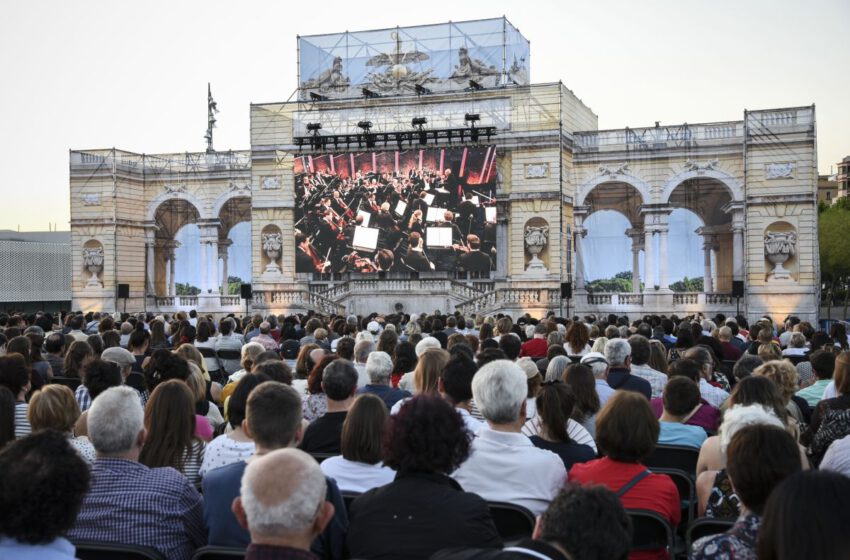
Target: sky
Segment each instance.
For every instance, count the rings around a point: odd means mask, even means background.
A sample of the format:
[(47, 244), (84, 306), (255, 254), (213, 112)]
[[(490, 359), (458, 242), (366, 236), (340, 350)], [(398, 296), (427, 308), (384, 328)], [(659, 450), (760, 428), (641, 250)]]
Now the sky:
[(317, 4), (262, 1), (176, 1), (116, 2), (82, 0), (6, 2), (0, 22), (0, 165), (0, 229), (40, 230), (69, 228), (68, 150), (115, 147), (147, 154), (204, 150), (207, 82), (211, 82), (220, 111), (214, 142), (217, 149), (249, 149), (249, 104), (288, 100), (297, 86), (296, 36), (505, 16), (531, 41), (531, 80), (536, 83), (562, 81), (599, 116), (599, 129), (742, 119), (744, 110), (817, 104), (818, 166), (823, 174), (850, 152), (850, 110), (847, 101), (850, 88), (850, 45), (847, 40), (849, 0), (708, 0), (480, 1), (432, 0), (424, 4), (394, 1), (324, 1)]

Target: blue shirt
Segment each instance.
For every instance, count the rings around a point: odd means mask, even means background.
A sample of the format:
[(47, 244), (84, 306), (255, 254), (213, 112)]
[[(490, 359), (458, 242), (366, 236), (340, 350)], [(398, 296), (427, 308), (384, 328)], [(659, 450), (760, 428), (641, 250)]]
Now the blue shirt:
[[(203, 509), (203, 517), (209, 529), (208, 540), (211, 546), (247, 547), (250, 542), (250, 534), (240, 526), (231, 508), (234, 499), (240, 495), (241, 480), (247, 465), (244, 460), (209, 471), (202, 480), (204, 498)], [(327, 477), (327, 495), (326, 500), (332, 502), (335, 508), (334, 516), (323, 533), (314, 540), (310, 549), (321, 558), (342, 558), (348, 526), (347, 511), (341, 494), (334, 480)]]
[(385, 403), (388, 409), (391, 409), (400, 400), (412, 396), (410, 392), (400, 389), (395, 389), (388, 385), (368, 384), (366, 386), (361, 388), (356, 391), (357, 394), (371, 393), (381, 398)]
[(658, 444), (667, 445), (675, 445), (693, 447), (699, 450), (703, 442), (707, 439), (707, 435), (705, 431), (702, 427), (673, 422), (660, 421), (660, 430)]
[(91, 487), (85, 498), (75, 524), (68, 535), (70, 539), (122, 543), (153, 547), (170, 560), (189, 560), (195, 549), (206, 544), (206, 537), (201, 496), (185, 476), (170, 467), (152, 469), (133, 460), (113, 458), (97, 458), (92, 468)]
[(75, 547), (66, 538), (58, 537), (49, 543), (36, 545), (25, 543), (6, 537), (0, 537), (0, 558), (6, 558), (18, 560), (76, 560)]
[(607, 378), (608, 385), (615, 390), (628, 390), (637, 392), (644, 395), (649, 401), (652, 397), (652, 391), (651, 384), (646, 380), (640, 377), (631, 374), (629, 370), (624, 368), (610, 368)]

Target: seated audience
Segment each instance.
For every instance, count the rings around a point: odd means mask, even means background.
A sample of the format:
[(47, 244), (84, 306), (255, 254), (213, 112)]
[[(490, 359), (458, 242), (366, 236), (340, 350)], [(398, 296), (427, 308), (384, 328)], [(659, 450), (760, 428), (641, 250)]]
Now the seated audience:
[(505, 549), (486, 549), (446, 550), (432, 556), (432, 560), (575, 560), (579, 559), (594, 560), (622, 559), (627, 556), (631, 542), (631, 522), (619, 500), (613, 492), (601, 486), (584, 487), (576, 485), (569, 485), (555, 499), (538, 519), (531, 539), (524, 539)]
[(319, 560), (317, 556), (310, 551), (312, 542), (324, 531), (334, 517), (334, 505), (327, 500), (327, 481), (315, 461), (305, 453), (292, 449), (279, 449), (256, 459), (247, 466), (241, 481), (240, 496), (236, 498), (232, 508), (240, 525), (250, 533), (250, 542), (245, 555), (246, 560), (257, 560), (273, 558), (285, 558), (307, 560)]
[(614, 391), (619, 389), (638, 392), (643, 395), (649, 400), (652, 396), (652, 388), (649, 381), (631, 374), (631, 346), (627, 340), (618, 338), (609, 341), (605, 348), (605, 357), (609, 365), (607, 377), (607, 383)]
[(158, 385), (151, 395), (145, 409), (144, 422), (148, 437), (140, 453), (139, 462), (151, 468), (164, 467), (171, 467), (182, 473), (194, 486), (199, 486), (201, 478), (199, 472), (203, 459), (205, 448), (204, 441), (195, 436), (195, 424), (198, 420), (195, 414), (193, 394), (187, 384), (173, 378)]
[(811, 416), (811, 410), (806, 400), (796, 396), (799, 378), (795, 367), (788, 360), (769, 360), (753, 371), (753, 376), (764, 376), (776, 383), (780, 390), (784, 404), (789, 414), (796, 422), (800, 426), (804, 425)]
[[(667, 475), (652, 473), (640, 463), (654, 451), (659, 431), (659, 425), (646, 398), (633, 391), (620, 391), (610, 399), (597, 418), (597, 441), (602, 458), (574, 465), (569, 472), (571, 482), (583, 485), (603, 485), (615, 492), (626, 509), (644, 509), (657, 513), (666, 519), (674, 528), (681, 520), (680, 498), (676, 486)], [(629, 556), (632, 560), (646, 558), (666, 558), (666, 553), (655, 550), (632, 552)], [(615, 339), (608, 344), (619, 342), (629, 345), (625, 340)]]
[(90, 359), (94, 357), (94, 349), (84, 339), (77, 340), (71, 344), (66, 351), (63, 366), (64, 376), (71, 378), (82, 378), (82, 370), (85, 363)]
[[(302, 407), (302, 413), (305, 421), (311, 422), (325, 414), (327, 407), (327, 397), (322, 389), (321, 385), (324, 369), (339, 357), (335, 354), (328, 354), (322, 349), (316, 349), (316, 364), (310, 372), (307, 381), (307, 393), (306, 397), (302, 397), (303, 402)], [(321, 351), (321, 356), (317, 355)]]
[(600, 409), (605, 405), (607, 401), (616, 391), (607, 383), (608, 367), (608, 362), (604, 355), (600, 352), (593, 351), (586, 354), (582, 357), (580, 363), (588, 367), (592, 370), (595, 380), (595, 386), (600, 405)]
[(725, 533), (701, 538), (693, 544), (689, 556), (692, 560), (722, 559), (729, 558), (757, 560), (756, 546), (761, 518), (765, 503), (773, 489), (787, 477), (801, 470), (800, 457), (796, 442), (782, 427), (758, 424), (739, 429), (732, 438), (727, 449), (727, 471), (732, 487), (741, 502), (741, 513), (733, 527)]
[(568, 356), (584, 356), (591, 351), (589, 332), (585, 324), (578, 321), (574, 321), (567, 330), (565, 334), (564, 348)]
[(782, 482), (771, 494), (764, 508), (758, 539), (757, 551), (759, 560), (793, 560), (811, 558), (836, 560), (850, 558), (850, 541), (847, 537), (847, 528), (850, 524), (850, 511), (847, 507), (847, 498), (850, 494), (850, 479), (836, 473), (821, 471), (809, 471), (792, 475)]
[(832, 379), (835, 367), (836, 357), (834, 353), (822, 350), (818, 350), (811, 354), (809, 361), (811, 369), (815, 379), (814, 383), (796, 392), (796, 396), (804, 399), (811, 408), (815, 408), (822, 399), (825, 390)]
[(144, 414), (136, 391), (128, 387), (113, 387), (105, 391), (94, 400), (88, 414), (89, 435), (98, 455), (92, 468), (92, 482), (74, 526), (69, 533), (70, 539), (123, 543), (153, 547), (168, 559), (189, 560), (195, 549), (206, 544), (201, 497), (187, 478), (172, 468), (149, 468), (137, 461), (148, 434), (144, 427)]
[(78, 436), (88, 436), (87, 425), (88, 408), (97, 397), (109, 388), (121, 386), (123, 382), (119, 366), (113, 362), (104, 361), (98, 358), (92, 358), (86, 362), (82, 373), (83, 384), (86, 388), (86, 392), (77, 391), (75, 396), (88, 403), (87, 410), (82, 412), (74, 426), (74, 433)]
[(14, 437), (22, 437), (27, 435), (32, 431), (28, 418), (28, 404), (26, 400), (26, 396), (30, 389), (30, 371), (27, 367), (25, 358), (19, 354), (8, 354), (0, 357), (0, 386), (7, 388), (15, 398), (14, 411)]
[(809, 447), (809, 456), (816, 465), (820, 463), (821, 459), (832, 442), (850, 434), (850, 378), (850, 351), (843, 351), (836, 357), (833, 381), (839, 396), (832, 398), (826, 398), (818, 403), (812, 415), (811, 421), (806, 432), (801, 436), (801, 442)]
[[(414, 370), (410, 376), (409, 383), (406, 381), (407, 373), (399, 383), (399, 388), (410, 390), (414, 395), (434, 392), (438, 391), (438, 382), (451, 355), (446, 351), (437, 347), (426, 347), (419, 356)], [(391, 409), (391, 414), (396, 414), (405, 401), (404, 399), (397, 402)], [(436, 339), (426, 337), (423, 342)]]
[[(292, 387), (273, 381), (267, 381), (254, 388), (248, 397), (246, 415), (243, 425), (246, 435), (255, 442), (256, 448), (254, 458), (264, 456), (273, 450), (296, 446), (303, 434), (300, 397)], [(207, 472), (203, 480), (203, 515), (209, 529), (209, 544), (214, 546), (247, 547), (250, 541), (249, 533), (240, 525), (231, 508), (234, 499), (239, 496), (241, 480), (246, 468), (247, 461), (240, 461)], [(345, 534), (348, 523), (347, 513), (338, 488), (333, 480), (327, 479), (327, 500), (333, 503), (335, 511), (333, 519), (322, 534), (312, 541), (311, 550), (321, 558), (341, 558), (343, 554)]]
[(466, 490), (477, 494), (489, 501), (504, 501), (525, 507), (537, 515), (542, 513), (566, 482), (566, 470), (559, 456), (549, 451), (535, 448), (529, 439), (520, 432), (525, 421), (527, 386), (525, 373), (511, 361), (498, 360), (481, 367), (472, 380), (472, 389), (476, 405), (488, 424), (481, 428), (472, 443), (470, 457), (451, 475)]
[(5, 386), (0, 385), (0, 451), (10, 442), (15, 440), (15, 415), (16, 411), (15, 404), (15, 398), (10, 390)]
[(595, 438), (595, 422), (597, 414), (601, 408), (600, 400), (594, 375), (589, 367), (583, 364), (571, 364), (563, 375), (562, 379), (571, 389), (575, 400), (575, 404), (572, 411), (571, 418), (582, 425), (591, 435)]
[(459, 414), (444, 400), (433, 394), (422, 394), (407, 401), (395, 416), (390, 416), (384, 438), (384, 464), (398, 473), (394, 481), (384, 486), (370, 490), (359, 497), (350, 506), (351, 521), (347, 539), (348, 548), (352, 558), (399, 560), (427, 558), (437, 551), (451, 547), (499, 547), (501, 543), (486, 502), (477, 495), (467, 492), (449, 476), (468, 457), (470, 450), (470, 436)]
[(255, 373), (243, 377), (238, 383), (229, 400), (228, 415), (228, 424), (225, 432), (214, 439), (207, 445), (199, 472), (200, 476), (204, 477), (206, 473), (220, 467), (245, 460), (255, 453), (255, 445), (253, 441), (245, 432), (243, 426), (248, 396), (253, 389), (271, 378), (261, 373)]
[(685, 424), (702, 406), (699, 387), (688, 378), (681, 376), (676, 376), (665, 386), (663, 396), (663, 411), (659, 420), (660, 430), (658, 444), (665, 445), (674, 445), (690, 447), (698, 450), (707, 437), (705, 430), (698, 426)]
[(648, 363), (651, 354), (651, 350), (649, 341), (646, 337), (636, 334), (628, 338), (628, 342), (631, 348), (630, 363), (630, 371), (631, 375), (642, 378), (649, 382), (652, 393), (652, 398), (656, 398), (661, 396), (668, 379), (667, 375), (650, 367)]
[(357, 388), (357, 373), (353, 365), (350, 361), (340, 358), (329, 364), (323, 371), (321, 385), (322, 390), (326, 397), (326, 410), (325, 414), (313, 421), (305, 431), (299, 446), (301, 450), (310, 453), (327, 453), (336, 454), (340, 453), (342, 427), (348, 411), (354, 400), (354, 394)]
[(840, 439), (836, 440), (830, 445), (819, 466), (819, 469), (832, 471), (840, 473), (850, 477), (850, 434)]
[(563, 461), (565, 469), (569, 470), (574, 463), (585, 462), (597, 457), (595, 450), (589, 446), (578, 444), (570, 440), (567, 430), (567, 422), (572, 415), (575, 403), (575, 396), (570, 386), (560, 381), (547, 381), (541, 386), (537, 399), (537, 410), (540, 420), (540, 433), (529, 438), (535, 447), (556, 453)]
[(95, 450), (88, 438), (84, 436), (75, 437), (73, 431), (74, 425), (80, 415), (79, 407), (70, 388), (62, 385), (54, 384), (45, 386), (34, 393), (29, 403), (28, 418), (33, 431), (48, 429), (55, 430), (66, 435), (68, 440), (86, 462), (92, 464), (95, 459)]
[(382, 441), (386, 421), (388, 414), (385, 404), (379, 397), (369, 394), (364, 394), (357, 397), (349, 410), (342, 427), (341, 442), (341, 455), (325, 459), (321, 464), (321, 470), (329, 477), (334, 479), (342, 492), (352, 492), (363, 493), (373, 488), (389, 484), (395, 477), (395, 471), (384, 466), (381, 461)]
[(394, 389), (391, 385), (391, 374), (393, 367), (392, 357), (385, 352), (373, 352), (369, 354), (365, 364), (365, 370), (370, 382), (357, 390), (357, 394), (364, 394), (368, 393), (373, 394), (382, 399), (388, 410), (390, 409), (400, 400), (411, 396), (410, 392), (399, 389)]
[(90, 474), (87, 465), (63, 433), (47, 429), (11, 443), (0, 453), (0, 551), (0, 558), (20, 560), (72, 560), (76, 559), (75, 546), (65, 537), (76, 518), (89, 486)]
[[(705, 346), (694, 346), (683, 353), (682, 357), (696, 361), (700, 367), (700, 373), (699, 386), (701, 395), (703, 399), (716, 408), (720, 408), (723, 403), (729, 398), (729, 392), (723, 388), (724, 384), (727, 388), (730, 384), (721, 373), (715, 371), (715, 360), (714, 356), (709, 348)], [(716, 381), (721, 378), (723, 382)]]
[(546, 356), (548, 347), (546, 335), (546, 327), (545, 323), (541, 322), (533, 326), (533, 338), (522, 344), (520, 350), (519, 357), (524, 357), (541, 358)]

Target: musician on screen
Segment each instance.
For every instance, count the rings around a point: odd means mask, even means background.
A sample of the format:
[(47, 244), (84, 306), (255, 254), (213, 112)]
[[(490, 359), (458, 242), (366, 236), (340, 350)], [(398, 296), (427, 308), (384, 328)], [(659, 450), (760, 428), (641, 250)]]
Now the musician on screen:
[(406, 265), (412, 269), (419, 272), (432, 270), (432, 265), (424, 253), (422, 246), (423, 242), (421, 234), (414, 232), (409, 234), (409, 248), (404, 260)]
[(493, 267), (492, 261), (488, 255), (481, 251), (481, 241), (477, 235), (471, 234), (466, 237), (467, 242), (468, 252), (463, 253), (459, 259), (459, 267), (462, 271), (471, 272), (489, 272)]

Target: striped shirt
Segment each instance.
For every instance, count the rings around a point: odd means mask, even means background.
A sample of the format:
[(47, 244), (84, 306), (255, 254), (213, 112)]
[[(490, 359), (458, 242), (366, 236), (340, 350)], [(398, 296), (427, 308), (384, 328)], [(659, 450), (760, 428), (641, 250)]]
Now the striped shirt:
[(123, 543), (153, 547), (170, 560), (190, 560), (195, 549), (206, 544), (206, 530), (203, 519), (202, 498), (187, 478), (171, 468), (150, 468), (135, 461), (115, 458), (98, 458), (93, 465), (91, 484), (75, 524), (67, 536), (72, 540), (84, 540)]
[(28, 419), (28, 403), (15, 403), (15, 415), (14, 419), (15, 425), (15, 437), (20, 438), (28, 435), (31, 433), (32, 429)]

